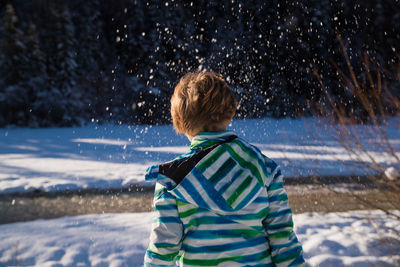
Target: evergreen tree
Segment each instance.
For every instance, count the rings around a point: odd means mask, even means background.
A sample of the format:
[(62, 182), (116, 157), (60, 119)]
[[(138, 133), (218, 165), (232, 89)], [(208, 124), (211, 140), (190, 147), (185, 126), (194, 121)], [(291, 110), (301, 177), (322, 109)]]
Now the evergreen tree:
[(20, 125), (30, 125), (36, 121), (32, 115), (32, 105), (36, 100), (36, 95), (40, 93), (44, 86), (43, 79), (44, 72), (43, 55), (41, 51), (35, 25), (31, 24), (28, 29), (27, 34), (20, 28), (16, 14), (12, 5), (8, 4), (6, 7), (6, 13), (4, 19), (4, 23), (2, 43), (1, 47), (4, 53), (1, 59), (0, 69), (1, 75), (4, 78), (0, 93), (0, 105), (3, 116), (0, 123)]
[(71, 19), (70, 11), (67, 6), (63, 4), (59, 4), (50, 9), (50, 23), (46, 38), (49, 43), (49, 49), (47, 55), (46, 66), (46, 70), (48, 77), (47, 89), (43, 95), (42, 101), (39, 105), (43, 116), (45, 116), (45, 124), (70, 125), (79, 123), (79, 116), (77, 116), (79, 101), (74, 101), (73, 89), (77, 78), (76, 67), (77, 69), (75, 45), (75, 29)]
[(112, 79), (111, 70), (113, 64), (116, 57), (113, 47), (107, 42), (104, 32), (104, 24), (102, 20), (101, 8), (99, 0), (74, 0), (73, 2), (76, 7), (72, 15), (72, 20), (76, 26), (75, 35), (78, 42), (76, 49), (77, 77), (76, 84), (73, 88), (73, 95), (77, 104), (80, 104), (77, 108), (80, 112), (79, 116), (86, 121), (92, 119), (103, 119), (107, 117), (105, 108), (110, 105), (109, 100), (110, 97), (109, 92), (112, 87), (110, 80)]
[(2, 20), (3, 22), (3, 26), (1, 30), (3, 34), (1, 39), (3, 56), (1, 58), (1, 75), (6, 85), (15, 85), (21, 80), (25, 78), (25, 74), (24, 70), (26, 62), (24, 52), (26, 51), (26, 47), (24, 41), (24, 34), (20, 27), (17, 15), (16, 15), (14, 7), (10, 4), (7, 4), (5, 14)]

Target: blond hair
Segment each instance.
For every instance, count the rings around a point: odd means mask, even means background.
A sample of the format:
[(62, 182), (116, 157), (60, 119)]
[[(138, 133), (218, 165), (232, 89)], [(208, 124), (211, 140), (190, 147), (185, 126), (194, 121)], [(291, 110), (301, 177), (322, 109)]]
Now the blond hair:
[(183, 133), (193, 136), (199, 132), (208, 131), (214, 131), (222, 126), (220, 124), (227, 124), (234, 116), (237, 106), (237, 101), (235, 96), (226, 83), (221, 75), (213, 72), (189, 72), (181, 78), (175, 89), (171, 99), (171, 114), (175, 130), (179, 133)]

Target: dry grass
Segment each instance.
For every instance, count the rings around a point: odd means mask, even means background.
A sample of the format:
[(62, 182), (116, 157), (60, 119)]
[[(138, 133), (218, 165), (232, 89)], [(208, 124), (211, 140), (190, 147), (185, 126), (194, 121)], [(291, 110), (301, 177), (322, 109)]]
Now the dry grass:
[[(101, 192), (97, 193), (76, 193), (56, 195), (52, 194), (41, 194), (38, 196), (30, 195), (26, 196), (22, 195), (4, 195), (0, 196), (0, 224), (39, 219), (47, 219), (65, 216), (71, 216), (87, 214), (116, 213), (145, 212), (149, 212), (153, 210), (152, 206), (152, 200), (153, 196), (151, 190), (139, 193), (131, 193), (105, 194)], [(330, 185), (290, 185), (286, 187), (291, 207), (294, 213), (315, 212), (336, 212), (365, 209), (371, 209), (370, 205), (363, 203), (360, 199), (368, 202), (366, 203), (374, 202), (381, 207), (387, 209), (392, 209), (392, 202), (387, 200), (386, 196), (395, 194), (392, 192), (383, 192), (373, 189), (357, 189), (345, 190), (342, 192), (336, 192), (329, 189)]]
[[(337, 71), (339, 84), (349, 96), (350, 103), (344, 103), (336, 100), (334, 96), (326, 86), (316, 68), (314, 74), (324, 92), (328, 103), (321, 106), (321, 113), (331, 119), (332, 123), (329, 134), (344, 148), (348, 155), (354, 161), (354, 166), (359, 168), (366, 180), (374, 185), (376, 193), (372, 194), (373, 197), (362, 197), (350, 191), (350, 199), (356, 200), (360, 206), (365, 206), (369, 209), (378, 209), (399, 218), (390, 210), (400, 209), (400, 177), (392, 177), (385, 175), (389, 164), (395, 168), (400, 168), (400, 159), (394, 143), (388, 137), (386, 129), (390, 115), (400, 115), (400, 89), (392, 86), (400, 81), (400, 59), (390, 70), (386, 70), (378, 64), (371, 61), (367, 53), (360, 54), (361, 70), (356, 71), (347, 52), (347, 48), (340, 36), (337, 37), (341, 45), (343, 57), (346, 63), (346, 69), (341, 69), (336, 63), (332, 62)], [(371, 153), (370, 147), (383, 153), (386, 159), (384, 163), (377, 158), (377, 154)], [(399, 125), (393, 127), (400, 127)]]

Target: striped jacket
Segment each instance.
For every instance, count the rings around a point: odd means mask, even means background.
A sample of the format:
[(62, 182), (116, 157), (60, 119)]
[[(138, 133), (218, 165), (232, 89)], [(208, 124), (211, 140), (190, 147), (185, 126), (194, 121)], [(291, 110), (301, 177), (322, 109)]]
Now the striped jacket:
[(155, 214), (148, 248), (145, 257), (145, 266), (305, 266), (301, 246), (293, 230), (292, 214), (284, 188), (281, 172), (277, 164), (262, 154), (260, 150), (237, 137), (231, 132), (226, 131), (215, 133), (200, 133), (193, 138), (189, 153), (185, 154), (170, 162), (149, 168), (145, 180), (156, 180), (154, 200)]

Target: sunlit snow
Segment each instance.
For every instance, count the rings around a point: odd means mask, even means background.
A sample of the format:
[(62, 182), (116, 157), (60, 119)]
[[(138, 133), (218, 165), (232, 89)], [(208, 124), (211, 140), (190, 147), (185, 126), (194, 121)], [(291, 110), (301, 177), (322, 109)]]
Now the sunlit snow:
[[(0, 129), (0, 192), (17, 192), (38, 189), (52, 191), (68, 189), (72, 190), (88, 188), (116, 188), (127, 187), (131, 184), (144, 184), (144, 172), (148, 166), (170, 160), (188, 151), (189, 142), (184, 136), (176, 134), (171, 125), (159, 126), (131, 126), (95, 125), (77, 128), (27, 129), (23, 128), (9, 129)], [(365, 174), (366, 170), (358, 168), (355, 163), (369, 160), (365, 155), (359, 158), (349, 155), (342, 145), (326, 131), (326, 125), (322, 125), (315, 119), (284, 119), (280, 120), (268, 119), (256, 119), (252, 120), (236, 120), (228, 127), (239, 136), (260, 148), (263, 153), (280, 164), (286, 177), (293, 178), (310, 175), (338, 175)], [(361, 137), (369, 153), (375, 157), (376, 161), (388, 167), (393, 165), (393, 157), (386, 151), (379, 149), (379, 140), (373, 140), (369, 134)], [(400, 151), (397, 128), (399, 121), (397, 117), (386, 127), (389, 141), (396, 151)]]
[[(30, 222), (0, 225), (0, 263), (5, 265), (34, 266), (132, 266), (142, 266), (144, 253), (148, 243), (152, 218), (152, 213), (126, 213), (120, 214), (89, 215), (48, 220), (38, 220)], [(365, 267), (380, 266), (397, 266), (400, 261), (400, 240), (396, 239), (395, 231), (400, 231), (400, 226), (397, 220), (389, 217), (380, 211), (354, 211), (338, 213), (308, 213), (294, 215), (295, 230), (303, 247), (306, 260), (310, 266), (361, 266)], [(393, 231), (384, 231), (379, 229), (393, 229)]]

